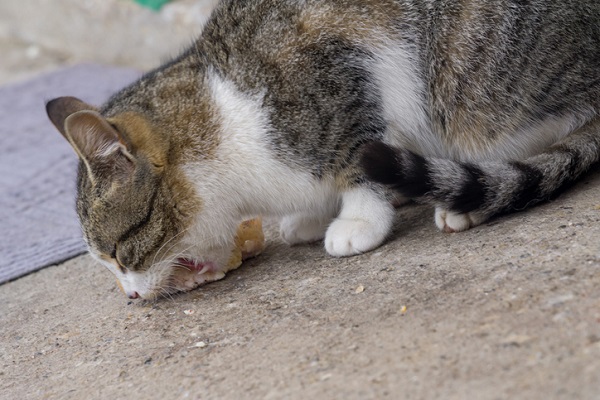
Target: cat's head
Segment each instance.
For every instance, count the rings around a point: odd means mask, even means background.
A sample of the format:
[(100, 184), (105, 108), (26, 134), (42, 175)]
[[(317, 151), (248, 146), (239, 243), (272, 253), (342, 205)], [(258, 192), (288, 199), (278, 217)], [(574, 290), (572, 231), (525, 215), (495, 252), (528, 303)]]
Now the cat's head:
[(218, 244), (207, 244), (206, 224), (198, 224), (199, 220), (216, 220), (219, 216), (209, 214), (204, 197), (199, 195), (182, 169), (181, 157), (168, 135), (160, 134), (159, 129), (140, 113), (124, 112), (106, 118), (95, 108), (73, 97), (61, 97), (48, 102), (46, 107), (49, 118), (74, 149), (80, 159), (77, 182), (77, 210), (85, 240), (92, 255), (114, 273), (126, 294), (131, 298), (153, 299), (162, 294), (188, 290), (203, 282), (202, 277), (220, 269), (227, 263), (233, 247), (234, 221), (219, 221), (215, 226), (220, 237)]

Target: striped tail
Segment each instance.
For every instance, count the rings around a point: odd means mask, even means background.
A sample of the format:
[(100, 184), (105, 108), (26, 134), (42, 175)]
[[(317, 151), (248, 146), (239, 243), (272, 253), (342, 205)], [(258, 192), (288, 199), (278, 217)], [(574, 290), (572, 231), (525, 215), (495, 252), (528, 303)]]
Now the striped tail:
[[(600, 160), (600, 117), (575, 131), (542, 153), (521, 161), (485, 161), (474, 163), (458, 162), (444, 159), (423, 157), (404, 149), (391, 147), (381, 142), (374, 142), (366, 145), (362, 154), (362, 165), (368, 177), (372, 180), (389, 186), (404, 196), (420, 202), (434, 205), (440, 210), (456, 214), (472, 213), (475, 217), (465, 228), (447, 229), (438, 223), (439, 228), (450, 231), (462, 230), (482, 222), (494, 215), (524, 209), (535, 204), (552, 198), (571, 185), (585, 172)], [(438, 218), (436, 211), (436, 223)]]

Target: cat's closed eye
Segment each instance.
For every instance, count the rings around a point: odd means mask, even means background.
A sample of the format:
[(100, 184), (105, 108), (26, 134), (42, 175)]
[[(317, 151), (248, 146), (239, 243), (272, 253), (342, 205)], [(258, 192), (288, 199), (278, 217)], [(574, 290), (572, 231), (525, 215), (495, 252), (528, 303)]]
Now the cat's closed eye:
[(114, 248), (111, 254), (110, 258), (116, 262), (118, 268), (121, 273), (126, 273), (128, 269), (127, 267), (127, 263), (123, 261), (121, 257), (119, 257), (118, 246), (118, 244), (115, 244)]

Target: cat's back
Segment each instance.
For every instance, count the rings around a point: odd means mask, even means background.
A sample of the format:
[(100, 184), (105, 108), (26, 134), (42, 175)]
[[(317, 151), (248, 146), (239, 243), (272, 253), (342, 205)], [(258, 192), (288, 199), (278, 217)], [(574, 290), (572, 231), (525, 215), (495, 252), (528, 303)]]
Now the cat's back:
[[(219, 3), (196, 43), (178, 59), (150, 74), (142, 81), (135, 93), (153, 95), (157, 90), (143, 91), (149, 87), (164, 87), (173, 103), (178, 103), (179, 83), (201, 82), (206, 74), (214, 73), (234, 84), (241, 92), (252, 95), (266, 93), (265, 106), (271, 110), (271, 123), (278, 131), (289, 133), (273, 138), (279, 149), (289, 142), (311, 155), (317, 136), (339, 138), (355, 121), (350, 117), (339, 123), (323, 123), (340, 119), (338, 115), (350, 105), (367, 106), (406, 140), (397, 143), (424, 154), (475, 159), (487, 149), (498, 149), (497, 143), (504, 142), (506, 151), (500, 149), (496, 154), (517, 157), (529, 153), (529, 142), (510, 138), (530, 134), (534, 122), (539, 122), (539, 130), (555, 123), (554, 118), (566, 128), (600, 109), (600, 2), (593, 0), (386, 0), (224, 0)], [(366, 130), (377, 130), (383, 122), (377, 121)], [(567, 129), (542, 144), (558, 139)]]
[(344, 0), (251, 0), (245, 1), (225, 0), (220, 2), (204, 28), (198, 45), (208, 52), (213, 62), (222, 63), (242, 62), (241, 56), (247, 59), (261, 58), (270, 60), (271, 64), (286, 64), (291, 61), (298, 61), (298, 56), (305, 49), (317, 50), (321, 46), (329, 46), (334, 40), (338, 45), (355, 46), (367, 46), (380, 41), (398, 30), (400, 20), (408, 16), (407, 12), (415, 7), (412, 1), (380, 0), (376, 1)]
[(534, 0), (526, 2), (507, 0), (455, 1), (432, 1), (429, 47), (423, 60), (429, 67), (426, 73), (429, 93), (429, 113), (433, 129), (447, 139), (445, 146), (458, 158), (469, 159), (493, 155), (508, 158), (521, 158), (550, 145), (600, 111), (600, 2), (593, 0)]

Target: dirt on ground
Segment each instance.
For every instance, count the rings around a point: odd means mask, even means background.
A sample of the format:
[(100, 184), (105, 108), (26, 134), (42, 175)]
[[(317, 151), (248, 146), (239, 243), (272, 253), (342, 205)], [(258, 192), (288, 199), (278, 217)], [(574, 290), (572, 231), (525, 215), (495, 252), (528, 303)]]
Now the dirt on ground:
[[(389, 242), (372, 253), (341, 259), (329, 258), (321, 244), (289, 247), (281, 242), (273, 225), (267, 226), (267, 250), (221, 280), (191, 292), (155, 302), (129, 301), (118, 289), (111, 274), (85, 255), (0, 286), (0, 399), (306, 399), (598, 399), (600, 393), (600, 168), (596, 168), (571, 190), (556, 200), (524, 212), (501, 217), (461, 234), (442, 234), (434, 226), (431, 208), (411, 204), (398, 210), (395, 231)], [(199, 30), (206, 2), (176, 1), (158, 15), (123, 0), (41, 2), (35, 7), (19, 0), (3, 0), (0, 7), (0, 83), (20, 80), (51, 69), (80, 62), (99, 62), (144, 68), (176, 51)], [(116, 39), (104, 47), (100, 42), (112, 34)], [(159, 40), (145, 44), (151, 30)], [(127, 21), (136, 21), (136, 31), (126, 26)]]

